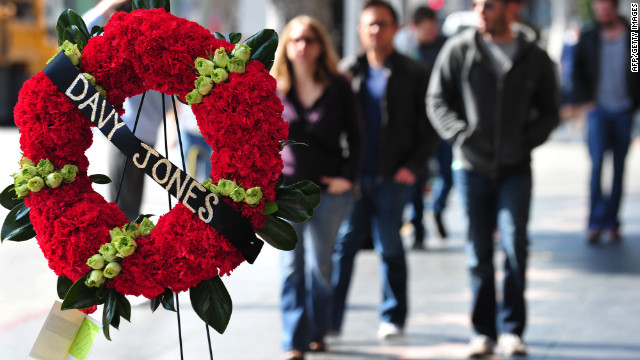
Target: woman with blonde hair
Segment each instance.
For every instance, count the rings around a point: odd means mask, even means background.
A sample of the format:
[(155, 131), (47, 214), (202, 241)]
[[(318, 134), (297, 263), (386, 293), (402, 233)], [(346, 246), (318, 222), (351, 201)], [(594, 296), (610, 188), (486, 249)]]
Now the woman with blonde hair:
[(329, 326), (332, 291), (331, 282), (331, 259), (339, 226), (352, 207), (353, 201), (351, 190), (360, 168), (362, 151), (362, 126), (349, 82), (337, 72), (337, 57), (327, 32), (317, 20), (308, 16), (298, 16), (290, 21), (283, 30), (279, 46), (271, 72), (278, 82), (278, 94), (284, 107), (283, 117), (289, 124), (289, 139), (306, 144), (286, 146), (283, 151), (285, 184), (293, 184), (302, 180), (311, 180), (322, 188), (322, 200), (311, 219), (303, 224), (293, 224), (299, 236), (299, 241), (294, 251), (283, 253), (282, 260), (283, 277), (281, 305), (283, 324), (282, 343), (286, 360), (303, 359), (306, 351), (326, 351), (324, 339)]

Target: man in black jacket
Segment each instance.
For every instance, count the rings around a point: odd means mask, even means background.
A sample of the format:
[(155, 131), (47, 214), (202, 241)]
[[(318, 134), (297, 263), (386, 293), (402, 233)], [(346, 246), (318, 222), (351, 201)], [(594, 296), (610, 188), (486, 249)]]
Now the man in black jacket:
[(383, 301), (380, 308), (381, 320), (378, 337), (384, 339), (402, 335), (407, 312), (407, 269), (404, 250), (399, 231), (402, 225), (402, 212), (409, 198), (410, 185), (414, 183), (417, 175), (423, 170), (427, 156), (433, 153), (439, 139), (427, 120), (424, 100), (429, 76), (428, 71), (420, 64), (396, 52), (393, 46), (393, 36), (398, 29), (397, 16), (393, 8), (385, 1), (376, 0), (365, 3), (360, 19), (359, 33), (365, 54), (343, 61), (341, 68), (351, 79), (353, 88), (364, 119), (366, 144), (363, 169), (360, 178), (360, 196), (345, 223), (337, 240), (333, 272), (334, 298), (332, 322), (332, 329), (337, 332), (341, 328), (355, 255), (362, 245), (365, 236), (371, 233), (375, 249), (382, 257), (382, 273)]
[[(587, 240), (590, 244), (599, 242), (602, 231), (608, 230), (611, 241), (618, 241), (622, 238), (619, 231), (620, 223), (618, 216), (623, 190), (623, 175), (626, 155), (631, 141), (632, 113), (640, 104), (640, 73), (631, 71), (629, 41), (630, 28), (626, 21), (617, 14), (618, 0), (593, 0), (592, 4), (597, 24), (583, 31), (576, 49), (573, 76), (574, 97), (581, 103), (586, 103), (590, 110), (587, 116), (587, 142), (592, 164), (590, 187), (590, 209)], [(610, 150), (613, 156), (613, 177), (609, 194), (603, 194), (601, 181), (604, 155)]]
[[(559, 121), (559, 97), (552, 62), (543, 50), (513, 31), (511, 25), (516, 17), (519, 5), (517, 0), (474, 0), (474, 8), (480, 19), (478, 29), (469, 30), (449, 40), (439, 55), (430, 81), (427, 102), (429, 117), (441, 137), (454, 143), (454, 184), (461, 197), (463, 209), (468, 219), (467, 240), (472, 296), (472, 321), (474, 333), (469, 345), (469, 355), (474, 357), (492, 354), (496, 339), (503, 353), (509, 356), (526, 354), (527, 350), (522, 340), (526, 319), (524, 294), (528, 239), (527, 231), (532, 187), (531, 152), (533, 148), (543, 143)], [(505, 254), (502, 303), (498, 311), (496, 297), (493, 260), (496, 228)]]

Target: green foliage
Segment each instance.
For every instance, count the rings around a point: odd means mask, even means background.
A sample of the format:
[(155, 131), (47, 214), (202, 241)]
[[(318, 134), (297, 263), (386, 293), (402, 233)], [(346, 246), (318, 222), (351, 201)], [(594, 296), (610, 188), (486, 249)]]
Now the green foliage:
[(218, 333), (223, 334), (229, 322), (232, 311), (232, 301), (230, 296), (220, 277), (217, 276), (212, 279), (202, 281), (195, 287), (190, 289), (190, 299), (194, 310), (205, 323), (215, 329)]

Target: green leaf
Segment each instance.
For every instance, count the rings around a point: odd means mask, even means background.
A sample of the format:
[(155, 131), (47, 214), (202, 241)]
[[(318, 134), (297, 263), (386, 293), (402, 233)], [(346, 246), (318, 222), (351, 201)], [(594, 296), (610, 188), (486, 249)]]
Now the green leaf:
[(8, 240), (13, 241), (23, 241), (28, 240), (36, 236), (36, 234), (31, 223), (29, 216), (24, 216), (18, 217), (18, 213), (22, 213), (26, 207), (22, 201), (12, 209), (7, 215), (3, 223), (2, 228), (0, 231), (0, 241)]
[(64, 298), (62, 305), (62, 310), (77, 309), (83, 309), (104, 303), (104, 299), (98, 296), (98, 289), (94, 287), (89, 287), (85, 284), (85, 280), (88, 279), (90, 272), (75, 282), (70, 288)]
[[(62, 12), (57, 21), (56, 28), (58, 39), (58, 45), (62, 45), (65, 39), (64, 32), (69, 28), (73, 26), (80, 32), (83, 34), (86, 39), (90, 38), (91, 36), (81, 16), (71, 9), (68, 9)], [(78, 44), (81, 49), (84, 45), (80, 46), (80, 44)], [(75, 39), (75, 35), (71, 38)], [(74, 41), (67, 39), (72, 42)]]
[(168, 12), (170, 12), (170, 0), (133, 0), (132, 5), (133, 10), (141, 9), (145, 9), (164, 8)]
[(19, 209), (16, 213), (16, 221), (19, 221), (25, 218), (26, 217), (24, 216), (29, 217), (29, 214), (30, 208), (23, 204), (18, 205)]
[(190, 289), (190, 298), (194, 310), (206, 324), (212, 327), (220, 334), (224, 333), (230, 319), (232, 311), (232, 302), (229, 294), (220, 277), (214, 277), (213, 279), (201, 281), (196, 287)]
[(298, 241), (298, 237), (294, 228), (287, 222), (273, 215), (269, 215), (266, 219), (264, 226), (257, 231), (257, 234), (266, 242), (277, 249), (289, 251), (294, 249)]
[(130, 322), (131, 316), (131, 305), (127, 298), (123, 295), (117, 292), (116, 293), (117, 300), (118, 306), (118, 312), (120, 316), (121, 317)]
[(14, 197), (18, 195), (14, 192), (14, 184), (11, 184), (4, 189), (0, 194), (0, 205), (9, 210), (13, 209), (17, 205), (22, 202), (23, 204), (24, 200), (22, 199), (17, 199)]
[(80, 51), (81, 51), (87, 43), (89, 38), (86, 34), (82, 33), (80, 29), (76, 25), (72, 25), (64, 30), (62, 36), (62, 43), (66, 40), (74, 44), (77, 44)]
[(100, 184), (108, 184), (112, 182), (112, 181), (109, 176), (102, 174), (95, 174), (89, 176), (91, 179), (93, 183)]
[(155, 298), (151, 300), (151, 307), (152, 313), (158, 308), (161, 303), (165, 309), (171, 311), (176, 311), (174, 304), (174, 294), (168, 287), (164, 292), (164, 293), (159, 295)]
[(273, 29), (264, 29), (248, 38), (243, 42), (251, 48), (251, 56), (250, 60), (257, 60), (263, 63), (268, 72), (273, 64), (274, 55), (278, 45), (278, 35)]
[(91, 37), (100, 35), (101, 34), (104, 32), (104, 28), (102, 26), (94, 25), (91, 30), (91, 34), (90, 32)]
[(229, 42), (233, 44), (237, 44), (241, 39), (242, 38), (242, 34), (240, 33), (233, 32), (229, 34)]
[(218, 32), (214, 32), (214, 37), (217, 39), (221, 40), (225, 40), (225, 41), (227, 40), (225, 36), (222, 34)]
[(272, 201), (267, 201), (265, 204), (264, 211), (263, 209), (262, 215), (269, 215), (275, 213), (277, 210), (278, 212), (278, 206), (276, 202)]
[(152, 214), (141, 214), (133, 221), (137, 224), (140, 224), (143, 220), (145, 218), (150, 218), (156, 215)]
[(309, 205), (305, 194), (301, 191), (297, 189), (289, 187), (276, 189), (276, 202), (278, 206), (278, 210), (276, 214), (278, 216), (296, 223), (300, 223), (309, 219), (313, 214), (313, 208)]
[(294, 140), (283, 140), (285, 141), (280, 141), (281, 146), (283, 147), (293, 145), (301, 145), (308, 146), (308, 144), (302, 142), (298, 142)]
[(64, 299), (67, 293), (73, 284), (72, 280), (69, 279), (63, 276), (59, 276), (58, 278), (57, 285), (57, 292), (58, 296), (60, 299)]
[(109, 328), (112, 323), (112, 321), (117, 314), (118, 310), (117, 292), (113, 289), (111, 289), (108, 294), (108, 295), (104, 304), (102, 320), (103, 328), (103, 332), (105, 336), (108, 340), (111, 340), (109, 332)]

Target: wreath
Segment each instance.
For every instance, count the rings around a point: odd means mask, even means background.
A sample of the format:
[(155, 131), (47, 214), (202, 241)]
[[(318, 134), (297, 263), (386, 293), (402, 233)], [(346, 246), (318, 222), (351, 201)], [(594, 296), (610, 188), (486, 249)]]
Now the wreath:
[[(144, 296), (152, 300), (151, 307), (173, 309), (173, 294), (189, 290), (194, 309), (205, 322), (222, 334), (231, 316), (231, 300), (219, 277), (230, 274), (245, 258), (239, 247), (195, 212), (184, 198), (189, 179), (175, 174), (174, 192), (184, 194), (179, 203), (153, 223), (145, 215), (130, 224), (115, 202), (108, 202), (92, 188), (92, 184), (109, 182), (105, 176), (87, 174), (89, 163), (85, 153), (92, 143), (92, 128), (97, 122), (87, 116), (86, 110), (100, 111), (98, 103), (84, 103), (85, 113), (73, 100), (73, 94), (62, 92), (45, 69), (23, 84), (14, 112), (16, 125), (20, 128), (21, 169), (14, 174), (14, 183), (6, 188), (0, 197), (2, 205), (11, 210), (2, 226), (2, 240), (22, 241), (35, 237), (50, 267), (58, 276), (58, 294), (63, 300), (63, 309), (85, 309), (90, 312), (103, 303), (103, 327), (105, 335), (109, 339), (109, 324), (117, 328), (121, 317), (130, 320), (130, 306), (124, 295)], [(52, 62), (71, 62), (99, 94), (100, 101), (115, 108), (111, 135), (127, 130), (116, 127), (125, 99), (151, 89), (189, 101), (202, 134), (213, 150), (211, 178), (203, 184), (192, 183), (191, 187), (205, 190), (209, 197), (233, 209), (265, 241), (278, 249), (292, 250), (297, 242), (296, 232), (284, 219), (300, 222), (308, 219), (319, 202), (319, 189), (309, 181), (283, 188), (281, 150), (287, 143), (288, 127), (281, 117), (283, 107), (275, 94), (276, 82), (268, 73), (277, 43), (277, 33), (265, 29), (239, 45), (240, 34), (231, 33), (228, 40), (218, 33), (213, 34), (196, 23), (174, 16), (166, 8), (138, 9), (134, 0), (134, 12), (114, 14), (103, 29), (94, 27), (90, 32), (76, 13), (68, 9), (59, 17), (57, 28), (61, 53)], [(156, 176), (169, 180), (171, 166), (168, 160), (152, 169), (165, 168), (165, 173)], [(147, 146), (147, 160), (155, 150)]]

